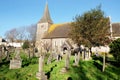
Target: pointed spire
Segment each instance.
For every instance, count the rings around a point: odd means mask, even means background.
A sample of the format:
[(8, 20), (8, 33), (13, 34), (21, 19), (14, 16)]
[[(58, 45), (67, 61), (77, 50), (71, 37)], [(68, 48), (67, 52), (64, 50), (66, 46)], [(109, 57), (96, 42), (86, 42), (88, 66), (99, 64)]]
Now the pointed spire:
[(40, 23), (48, 22), (48, 23), (52, 24), (53, 23), (51, 19), (48, 7), (48, 3), (46, 1), (46, 5), (44, 13), (42, 17), (39, 22)]

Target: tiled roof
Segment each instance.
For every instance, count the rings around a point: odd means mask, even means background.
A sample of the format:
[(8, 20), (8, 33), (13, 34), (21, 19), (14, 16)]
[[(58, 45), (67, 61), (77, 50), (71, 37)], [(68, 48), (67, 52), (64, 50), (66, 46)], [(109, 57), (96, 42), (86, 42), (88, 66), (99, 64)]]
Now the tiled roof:
[[(71, 24), (70, 23), (66, 23), (64, 24), (55, 24), (51, 25), (49, 29), (48, 30), (48, 31), (43, 38), (45, 39), (58, 38), (69, 38), (69, 36), (68, 36), (71, 26)], [(120, 23), (113, 23), (112, 25), (113, 37), (120, 37)]]
[(43, 38), (45, 39), (56, 38), (68, 38), (68, 35), (70, 30), (71, 24), (70, 23), (67, 23), (63, 24), (55, 24), (51, 25), (49, 29), (48, 30), (48, 31)]

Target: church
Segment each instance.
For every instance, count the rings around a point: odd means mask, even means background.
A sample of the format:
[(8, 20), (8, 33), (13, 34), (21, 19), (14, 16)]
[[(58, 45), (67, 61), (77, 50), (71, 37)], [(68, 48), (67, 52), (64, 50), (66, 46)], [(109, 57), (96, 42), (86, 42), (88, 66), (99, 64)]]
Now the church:
[[(41, 50), (43, 48), (48, 51), (51, 50), (58, 49), (56, 50), (61, 51), (63, 47), (64, 46), (69, 48), (74, 47), (75, 47), (73, 44), (73, 43), (69, 38), (68, 34), (70, 30), (71, 25), (69, 24), (72, 22), (68, 23), (58, 24), (54, 24), (50, 16), (49, 10), (48, 8), (48, 4), (46, 4), (43, 16), (42, 17), (37, 24), (36, 40), (36, 48), (37, 46), (38, 50)], [(112, 25), (111, 23), (110, 29), (111, 37), (115, 39), (118, 38), (120, 38), (120, 23), (113, 23)]]
[(36, 48), (37, 46), (38, 50), (42, 50), (40, 49), (43, 48), (47, 50), (53, 49), (52, 50), (56, 48), (59, 50), (61, 50), (61, 49), (63, 45), (68, 47), (72, 47), (71, 46), (67, 40), (69, 39), (68, 34), (70, 30), (70, 23), (56, 24), (54, 24), (50, 16), (49, 10), (48, 8), (48, 4), (46, 4), (45, 10), (43, 15), (39, 22), (37, 24), (36, 40)]

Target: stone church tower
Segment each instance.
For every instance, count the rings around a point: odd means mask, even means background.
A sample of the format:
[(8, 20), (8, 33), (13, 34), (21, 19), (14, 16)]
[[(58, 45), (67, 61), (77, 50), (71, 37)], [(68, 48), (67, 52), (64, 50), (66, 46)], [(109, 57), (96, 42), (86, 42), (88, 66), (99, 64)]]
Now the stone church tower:
[(48, 7), (48, 4), (46, 4), (45, 10), (43, 15), (39, 22), (38, 21), (37, 26), (36, 39), (36, 46), (38, 49), (39, 51), (45, 41), (42, 39), (45, 34), (48, 30), (49, 28), (53, 23), (51, 19)]

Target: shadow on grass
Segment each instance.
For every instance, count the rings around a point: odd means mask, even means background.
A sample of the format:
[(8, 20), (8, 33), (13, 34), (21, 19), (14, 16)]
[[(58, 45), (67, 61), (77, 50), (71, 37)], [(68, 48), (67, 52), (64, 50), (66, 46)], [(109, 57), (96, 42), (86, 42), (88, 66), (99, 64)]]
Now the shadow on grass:
[(69, 76), (67, 80), (74, 80), (70, 77)]
[(120, 67), (120, 63), (119, 63), (114, 60), (107, 60), (106, 62), (116, 67)]
[(102, 70), (102, 65), (100, 64), (96, 61), (94, 61), (93, 65), (94, 63), (94, 66), (98, 67), (96, 68), (100, 70), (101, 72)]
[(99, 60), (101, 63), (103, 60), (104, 59), (100, 56), (94, 56), (96, 55), (92, 56), (92, 59), (95, 60)]
[(89, 80), (87, 76), (86, 77), (86, 72), (83, 64), (81, 63), (83, 62), (79, 62), (80, 67), (79, 65), (79, 67), (75, 66), (72, 66), (73, 75), (72, 73), (71, 75), (71, 79), (67, 79), (70, 80)]
[(47, 75), (47, 79), (51, 78), (50, 77), (50, 75), (54, 68), (58, 66), (56, 65), (52, 67), (51, 66), (51, 70), (44, 74)]
[(1, 62), (0, 65), (0, 67), (3, 65), (9, 66), (7, 65), (11, 62), (9, 61), (4, 61), (6, 62)]

